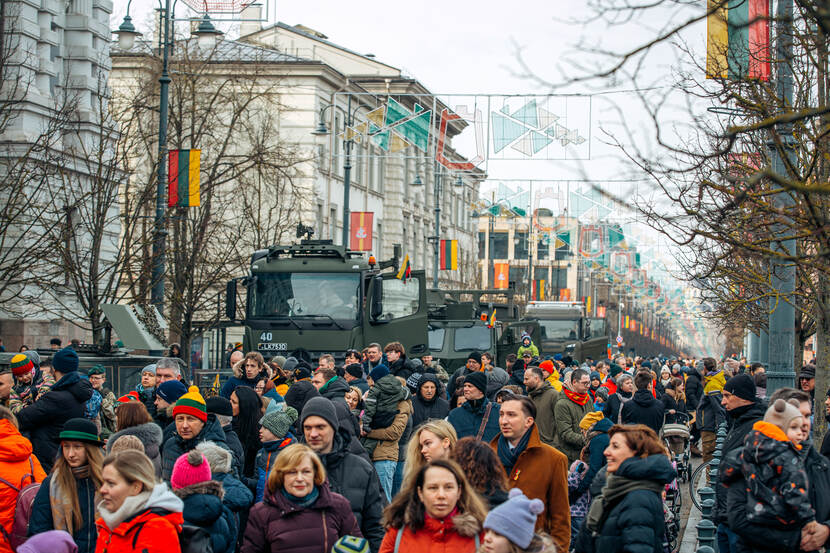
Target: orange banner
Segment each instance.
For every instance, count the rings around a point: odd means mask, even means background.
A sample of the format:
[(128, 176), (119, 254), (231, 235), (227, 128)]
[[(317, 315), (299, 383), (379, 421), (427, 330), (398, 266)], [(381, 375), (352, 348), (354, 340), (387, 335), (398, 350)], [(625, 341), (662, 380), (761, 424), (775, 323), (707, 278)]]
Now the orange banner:
[(499, 289), (507, 289), (509, 284), (509, 265), (506, 263), (494, 263), (494, 288)]
[(372, 251), (373, 225), (373, 212), (350, 212), (350, 249), (354, 251)]

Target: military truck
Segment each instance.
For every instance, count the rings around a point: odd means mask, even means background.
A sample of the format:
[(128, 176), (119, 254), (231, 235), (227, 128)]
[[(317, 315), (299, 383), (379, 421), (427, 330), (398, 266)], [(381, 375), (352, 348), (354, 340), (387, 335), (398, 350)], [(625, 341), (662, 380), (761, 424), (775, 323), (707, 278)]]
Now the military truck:
[(534, 341), (543, 355), (566, 354), (580, 361), (588, 357), (595, 359), (606, 358), (610, 341), (606, 319), (586, 316), (585, 309), (582, 302), (541, 301), (532, 301), (527, 304), (522, 322), (538, 324), (540, 338)]
[[(430, 289), (428, 294), (430, 310), (428, 319), (429, 351), (450, 373), (465, 364), (470, 351), (490, 352), (496, 361), (496, 366), (504, 367), (507, 355), (516, 352), (520, 344), (521, 331), (528, 327), (538, 336), (538, 325), (517, 322), (519, 318), (519, 308), (513, 301), (514, 290), (444, 290)], [(490, 325), (491, 317), (495, 310), (495, 323)], [(515, 332), (513, 326), (520, 330)]]
[(268, 358), (278, 354), (287, 355), (299, 348), (306, 349), (314, 361), (327, 352), (341, 359), (347, 349), (359, 349), (372, 342), (383, 344), (400, 340), (409, 355), (418, 356), (427, 351), (427, 312), (426, 279), (424, 271), (411, 271), (411, 277), (405, 280), (396, 277), (398, 255), (385, 262), (377, 263), (374, 257), (333, 244), (331, 240), (316, 240), (306, 239), (295, 245), (275, 246), (254, 252), (251, 258), (249, 275), (228, 282), (226, 297), (226, 316), (237, 321), (237, 289), (240, 284), (246, 288), (246, 304), (241, 322), (245, 328), (243, 347), (245, 351), (258, 351)]

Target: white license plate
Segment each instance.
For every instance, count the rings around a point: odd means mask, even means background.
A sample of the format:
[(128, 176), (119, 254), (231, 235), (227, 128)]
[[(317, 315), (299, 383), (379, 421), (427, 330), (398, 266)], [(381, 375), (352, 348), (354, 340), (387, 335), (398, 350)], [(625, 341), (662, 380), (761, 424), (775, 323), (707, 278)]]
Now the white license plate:
[(287, 343), (275, 343), (272, 342), (268, 343), (258, 343), (258, 350), (263, 351), (287, 351)]

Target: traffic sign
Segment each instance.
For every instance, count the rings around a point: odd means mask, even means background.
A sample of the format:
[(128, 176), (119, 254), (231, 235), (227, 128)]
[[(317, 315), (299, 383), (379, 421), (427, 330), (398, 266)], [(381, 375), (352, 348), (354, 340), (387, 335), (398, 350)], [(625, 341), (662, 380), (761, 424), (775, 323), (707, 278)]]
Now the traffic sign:
[(619, 334), (616, 338), (616, 341), (618, 345), (622, 345), (623, 343), (623, 337), (620, 335)]

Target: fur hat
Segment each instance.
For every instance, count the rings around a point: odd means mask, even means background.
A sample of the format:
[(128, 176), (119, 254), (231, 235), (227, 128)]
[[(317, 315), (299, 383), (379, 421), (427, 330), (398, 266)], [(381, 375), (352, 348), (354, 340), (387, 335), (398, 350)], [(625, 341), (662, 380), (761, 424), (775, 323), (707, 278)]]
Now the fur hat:
[(793, 399), (786, 401), (782, 399), (778, 399), (766, 410), (763, 421), (773, 424), (785, 432), (793, 418), (799, 418), (803, 416), (800, 411), (798, 402)]
[(505, 537), (512, 543), (524, 549), (530, 545), (534, 535), (537, 516), (544, 511), (544, 503), (538, 499), (528, 499), (519, 488), (510, 489), (508, 500), (491, 510), (484, 521), (483, 528), (492, 530)]
[(232, 469), (233, 458), (231, 452), (212, 441), (205, 441), (198, 444), (195, 449), (201, 452), (206, 458), (210, 467), (212, 474), (219, 474), (230, 473)]
[(206, 457), (198, 449), (195, 449), (183, 454), (176, 460), (172, 471), (170, 483), (174, 490), (183, 488), (211, 480), (212, 476), (210, 467)]

